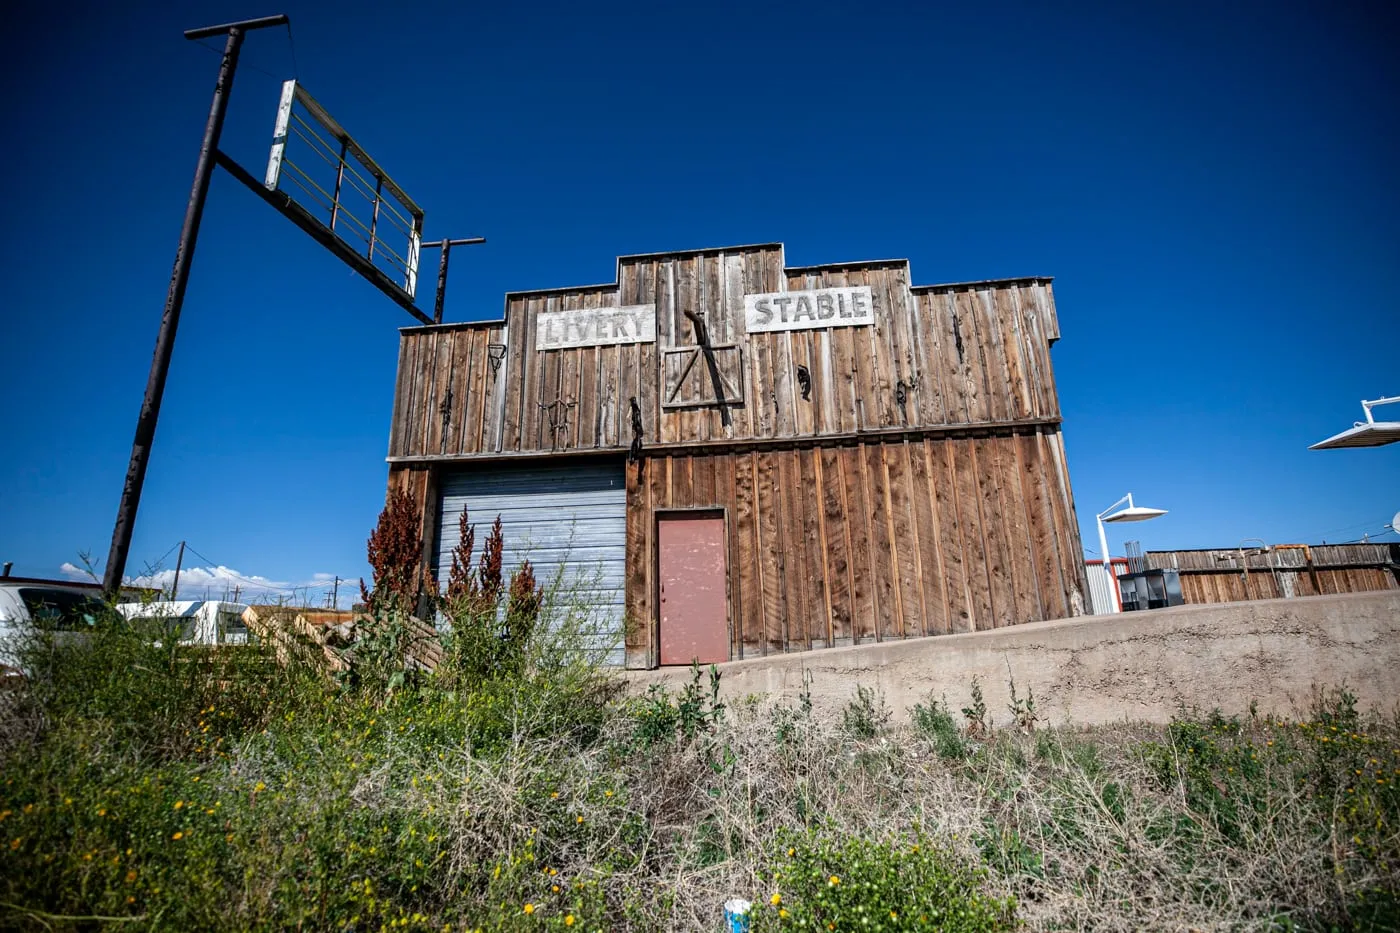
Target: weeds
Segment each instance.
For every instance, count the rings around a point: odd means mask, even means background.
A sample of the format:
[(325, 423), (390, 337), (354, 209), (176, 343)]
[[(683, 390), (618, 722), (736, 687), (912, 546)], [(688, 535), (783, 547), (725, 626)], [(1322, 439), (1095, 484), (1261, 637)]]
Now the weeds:
[(916, 731), (932, 742), (939, 756), (946, 760), (956, 761), (967, 757), (971, 751), (946, 704), (930, 696), (927, 705), (917, 703), (911, 710), (911, 722)]
[[(482, 666), (474, 655), (393, 681), (408, 666), (390, 614), (359, 634), (358, 681), (336, 680), (288, 651), (280, 664), (268, 646), (209, 649), (181, 646), (103, 615), (79, 643), (34, 634), (24, 728), (7, 729), (0, 789), (0, 927), (74, 929), (102, 923), (154, 930), (715, 930), (722, 901), (739, 894), (758, 903), (754, 929), (1151, 930), (1385, 930), (1400, 927), (1400, 722), (1365, 716), (1345, 691), (1321, 695), (1303, 721), (1184, 712), (1168, 727), (1052, 728), (992, 731), (978, 683), (960, 725), (946, 701), (930, 697), (897, 726), (881, 694), (862, 685), (838, 718), (814, 713), (807, 680), (795, 706), (721, 702), (719, 670), (694, 665), (683, 687), (620, 700), (618, 681), (596, 666), (600, 649), (586, 611), (539, 583), (536, 623), (508, 634), (510, 587), (503, 571), (491, 613), (482, 596), (482, 631), (514, 638), (519, 651), (509, 663)], [(481, 562), (464, 561), (454, 598), (468, 597)], [(1036, 712), (1013, 688), (1012, 714)]]
[(872, 739), (878, 737), (888, 726), (893, 715), (886, 703), (882, 694), (871, 688), (858, 684), (855, 697), (847, 704), (842, 713), (842, 720), (845, 731), (851, 736), (858, 739)]
[(1014, 899), (990, 897), (980, 890), (985, 872), (965, 868), (954, 853), (916, 832), (905, 838), (877, 841), (843, 836), (826, 831), (811, 831), (778, 840), (771, 877), (772, 892), (759, 910), (754, 927), (757, 931), (792, 929), (799, 930), (867, 929), (886, 931), (936, 929), (956, 933), (1013, 929)]
[[(1031, 733), (1038, 719), (1033, 691), (1028, 687), (1025, 698), (1019, 697), (1014, 679), (1008, 661), (1008, 685), (1010, 697), (1008, 708), (1012, 715), (1014, 723), (1025, 733)], [(980, 688), (978, 692), (980, 698)]]
[(961, 711), (967, 722), (966, 730), (968, 735), (975, 738), (987, 737), (991, 731), (987, 715), (988, 711), (985, 702), (979, 680), (975, 676), (971, 683), (971, 702), (969, 706), (963, 707)]

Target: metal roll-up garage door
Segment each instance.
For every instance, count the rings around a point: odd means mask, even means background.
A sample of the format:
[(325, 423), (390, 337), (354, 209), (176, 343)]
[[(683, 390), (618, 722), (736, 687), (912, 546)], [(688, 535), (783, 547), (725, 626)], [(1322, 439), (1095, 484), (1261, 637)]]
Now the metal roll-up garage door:
[(439, 535), (435, 562), (440, 587), (445, 591), (451, 566), (451, 550), (458, 544), (460, 516), (466, 508), (469, 522), (476, 526), (474, 564), (478, 559), (491, 525), (499, 513), (503, 531), (503, 565), (507, 578), (527, 557), (534, 568), (537, 581), (548, 587), (557, 582), (560, 600), (587, 614), (588, 622), (599, 630), (587, 643), (590, 648), (608, 648), (607, 663), (623, 664), (623, 624), (626, 545), (626, 495), (624, 466), (620, 460), (587, 461), (514, 464), (487, 464), (444, 473), (440, 485)]

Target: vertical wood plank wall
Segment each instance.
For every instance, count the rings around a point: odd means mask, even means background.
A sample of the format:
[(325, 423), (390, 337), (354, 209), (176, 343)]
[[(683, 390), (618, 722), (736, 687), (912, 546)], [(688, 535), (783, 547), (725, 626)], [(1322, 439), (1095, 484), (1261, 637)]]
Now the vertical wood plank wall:
[[(637, 400), (643, 427), (643, 460), (628, 466), (627, 566), (628, 666), (657, 664), (655, 587), (656, 512), (669, 509), (722, 508), (727, 518), (732, 657), (981, 629), (1082, 613), (1087, 590), (1050, 355), (1059, 331), (1050, 279), (1041, 277), (931, 286), (913, 286), (907, 260), (786, 267), (781, 243), (735, 248), (620, 257), (614, 284), (508, 294), (503, 320), (402, 329), (389, 450), (390, 485), (409, 491), (422, 508), (426, 558), (431, 560), (440, 476), (456, 462), (626, 452), (632, 441), (631, 402)], [(712, 344), (737, 344), (744, 392), (724, 425), (718, 407), (672, 408), (663, 406), (663, 351), (697, 344), (688, 310), (703, 314)], [(748, 333), (742, 315), (745, 294), (868, 285), (875, 306), (870, 326)], [(541, 351), (535, 345), (537, 316), (545, 312), (655, 304), (655, 342)], [(810, 374), (810, 398), (802, 398), (797, 368)]]
[[(656, 664), (655, 597), (656, 512), (674, 509), (722, 508), (727, 518), (731, 652), (734, 658), (992, 628), (1037, 619), (1074, 615), (1071, 588), (1083, 594), (1084, 583), (1068, 569), (1082, 564), (1077, 537), (1057, 536), (1053, 527), (1075, 523), (1063, 500), (1045, 495), (1024, 497), (1023, 484), (1046, 490), (1056, 483), (1054, 432), (1032, 431), (1012, 435), (911, 440), (769, 450), (659, 455), (627, 467), (629, 544), (627, 610), (631, 620), (627, 648), (629, 667)], [(991, 560), (966, 559), (969, 541)]]
[[(940, 286), (911, 286), (907, 260), (785, 269), (779, 245), (620, 260), (618, 284), (508, 295), (504, 321), (402, 329), (389, 459), (624, 449), (631, 443), (630, 400), (639, 402), (647, 445), (819, 437), (915, 427), (1059, 420), (1049, 348), (1059, 335), (1050, 280), (1035, 278)], [(729, 411), (733, 423), (726, 431), (717, 408), (666, 409), (660, 396), (661, 351), (697, 344), (686, 309), (704, 314), (713, 344), (739, 344), (746, 396)], [(848, 285), (869, 285), (874, 298), (873, 325), (784, 332), (745, 333), (743, 294)], [(635, 304), (656, 305), (656, 342), (539, 351), (535, 347), (536, 317), (543, 312)], [(812, 376), (811, 399), (802, 399), (795, 370), (801, 364)], [(487, 346), (504, 346), (502, 365), (489, 366)], [(541, 407), (558, 401), (568, 413), (563, 422)]]

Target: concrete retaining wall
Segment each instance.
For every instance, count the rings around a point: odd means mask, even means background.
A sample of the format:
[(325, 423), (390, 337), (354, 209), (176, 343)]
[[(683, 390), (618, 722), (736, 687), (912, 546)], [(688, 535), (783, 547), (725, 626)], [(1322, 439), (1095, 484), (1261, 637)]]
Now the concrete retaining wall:
[[(1316, 687), (1348, 686), (1364, 707), (1390, 713), (1400, 702), (1400, 592), (1390, 591), (1168, 609), (1028, 624), (992, 631), (780, 655), (721, 664), (723, 694), (732, 699), (763, 693), (795, 699), (809, 671), (814, 705), (834, 711), (854, 696), (857, 684), (880, 688), (899, 718), (930, 694), (945, 695), (955, 711), (968, 702), (971, 679), (979, 678), (993, 721), (1008, 724), (1008, 666), (1020, 693), (1033, 689), (1041, 721), (1053, 724), (1139, 720), (1166, 722), (1182, 706), (1244, 714), (1253, 700), (1261, 712), (1288, 713), (1305, 710)], [(690, 677), (688, 668), (627, 672), (637, 691), (654, 682), (682, 683)]]

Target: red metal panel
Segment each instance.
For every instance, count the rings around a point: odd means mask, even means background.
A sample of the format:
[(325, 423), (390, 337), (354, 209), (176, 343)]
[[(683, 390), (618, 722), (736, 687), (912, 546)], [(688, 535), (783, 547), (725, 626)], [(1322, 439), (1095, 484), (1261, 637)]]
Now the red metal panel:
[(725, 524), (722, 517), (666, 516), (659, 519), (660, 645), (660, 664), (665, 665), (686, 665), (694, 661), (702, 663), (729, 661), (727, 621)]

